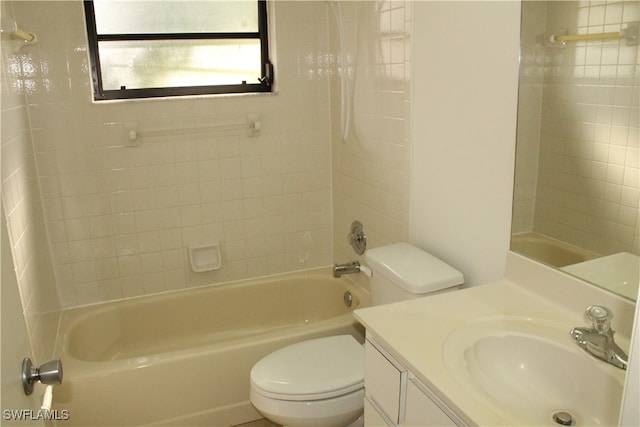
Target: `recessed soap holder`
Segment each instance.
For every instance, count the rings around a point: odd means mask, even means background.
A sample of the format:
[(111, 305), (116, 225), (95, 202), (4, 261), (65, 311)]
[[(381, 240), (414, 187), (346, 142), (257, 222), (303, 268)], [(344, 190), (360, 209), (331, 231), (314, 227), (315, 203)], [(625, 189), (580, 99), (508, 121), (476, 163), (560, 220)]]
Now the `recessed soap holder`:
[(220, 243), (215, 241), (215, 243), (199, 245), (190, 245), (188, 248), (189, 256), (191, 267), (194, 272), (205, 272), (221, 269), (221, 264)]

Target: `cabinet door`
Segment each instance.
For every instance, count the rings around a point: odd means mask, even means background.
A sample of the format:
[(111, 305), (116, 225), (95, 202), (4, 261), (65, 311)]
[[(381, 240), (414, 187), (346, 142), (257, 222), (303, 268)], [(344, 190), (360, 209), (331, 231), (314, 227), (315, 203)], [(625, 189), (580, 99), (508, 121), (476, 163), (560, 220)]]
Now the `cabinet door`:
[(401, 394), (406, 376), (406, 371), (398, 368), (370, 342), (367, 340), (365, 350), (365, 386), (366, 396), (374, 402), (395, 425), (400, 421), (401, 407), (403, 400)]
[(390, 425), (378, 411), (378, 409), (365, 397), (364, 408), (364, 427), (389, 427)]
[(405, 414), (403, 425), (410, 426), (424, 426), (453, 427), (457, 425), (425, 394), (417, 386), (411, 378), (407, 383)]

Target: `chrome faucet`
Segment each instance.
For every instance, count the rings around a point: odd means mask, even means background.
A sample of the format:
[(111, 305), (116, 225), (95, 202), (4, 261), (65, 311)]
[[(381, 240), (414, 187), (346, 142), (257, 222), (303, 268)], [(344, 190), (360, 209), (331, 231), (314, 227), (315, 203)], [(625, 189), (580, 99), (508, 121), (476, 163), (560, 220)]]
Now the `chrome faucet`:
[(585, 312), (585, 318), (592, 322), (592, 328), (578, 327), (571, 329), (570, 334), (577, 342), (579, 346), (592, 355), (605, 361), (621, 369), (627, 369), (628, 361), (628, 356), (614, 341), (614, 331), (610, 328), (610, 323), (613, 316), (612, 312), (608, 308), (599, 306), (588, 306)]
[(363, 272), (369, 277), (371, 277), (371, 269), (365, 265), (361, 265), (358, 261), (353, 261), (353, 262), (341, 264), (335, 264), (333, 268), (333, 277), (338, 278), (345, 274), (352, 274), (356, 273)]

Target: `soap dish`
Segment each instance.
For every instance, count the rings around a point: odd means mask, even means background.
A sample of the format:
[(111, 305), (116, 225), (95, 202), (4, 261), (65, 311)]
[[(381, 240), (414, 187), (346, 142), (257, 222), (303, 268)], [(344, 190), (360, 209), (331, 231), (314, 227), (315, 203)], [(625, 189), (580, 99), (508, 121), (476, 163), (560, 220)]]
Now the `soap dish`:
[(188, 249), (191, 267), (194, 272), (203, 272), (217, 270), (221, 268), (221, 262), (220, 245), (219, 241), (214, 243), (201, 245), (190, 245)]

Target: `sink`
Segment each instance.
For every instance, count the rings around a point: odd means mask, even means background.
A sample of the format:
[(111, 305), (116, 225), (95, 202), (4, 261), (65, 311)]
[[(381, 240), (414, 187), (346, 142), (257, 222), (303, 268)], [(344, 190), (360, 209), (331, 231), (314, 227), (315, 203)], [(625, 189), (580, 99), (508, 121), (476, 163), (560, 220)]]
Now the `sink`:
[(457, 328), (448, 337), (443, 347), (444, 362), (449, 372), (460, 385), (473, 394), (474, 399), (505, 419), (505, 424), (518, 425), (590, 425), (617, 425), (624, 383), (625, 372), (591, 356), (577, 346), (569, 335), (570, 326), (532, 318), (513, 316), (497, 316), (472, 321)]

